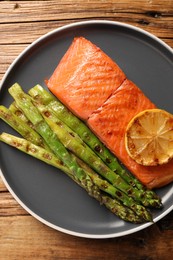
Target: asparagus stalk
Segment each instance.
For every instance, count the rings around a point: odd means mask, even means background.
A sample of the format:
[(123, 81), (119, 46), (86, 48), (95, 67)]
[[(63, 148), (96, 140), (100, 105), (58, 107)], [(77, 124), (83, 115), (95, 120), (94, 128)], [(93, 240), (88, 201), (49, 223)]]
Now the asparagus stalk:
[(15, 101), (11, 103), (9, 107), (9, 110), (19, 118), (33, 129), (34, 129), (33, 124), (32, 125), (31, 121), (29, 121), (25, 115), (17, 106), (16, 102)]
[(35, 144), (23, 138), (17, 137), (13, 135), (3, 132), (0, 136), (0, 140), (9, 145), (14, 147), (23, 152), (45, 162), (46, 163), (55, 166), (59, 169), (68, 174), (70, 174), (70, 171), (59, 158), (58, 158), (50, 151), (46, 150), (46, 149)]
[[(7, 144), (12, 146), (23, 152), (40, 160), (61, 170), (67, 174), (70, 178), (83, 188), (85, 189), (85, 185), (84, 187), (79, 180), (75, 178), (75, 176), (69, 169), (69, 168), (64, 165), (62, 161), (57, 158), (52, 152), (45, 150), (45, 149), (33, 144), (30, 142), (22, 138), (16, 137), (12, 135), (6, 133), (2, 133), (0, 136), (0, 140)], [(94, 191), (96, 191), (89, 194), (102, 204), (106, 206), (112, 213), (116, 215), (120, 218), (126, 221), (134, 223), (142, 223), (143, 221), (140, 217), (135, 214), (132, 210), (127, 207), (122, 205), (117, 199), (114, 199), (100, 191), (98, 187), (93, 183)], [(92, 170), (86, 165), (81, 161), (79, 159), (79, 162), (84, 171), (88, 171), (92, 172)]]
[[(92, 183), (91, 179), (79, 166), (74, 158), (70, 156), (70, 155), (66, 149), (58, 139), (55, 133), (51, 129), (37, 109), (33, 104), (30, 97), (24, 93), (20, 86), (16, 83), (9, 89), (9, 93), (12, 95), (20, 109), (24, 112), (27, 118), (31, 121), (34, 126), (36, 130), (43, 138), (55, 154), (57, 156), (61, 159), (64, 163), (76, 176), (79, 180), (86, 188), (89, 192), (92, 188)], [(111, 185), (105, 185), (104, 181), (103, 186), (99, 178), (92, 178), (93, 182), (99, 186), (99, 188), (107, 192), (116, 198), (120, 199), (124, 204), (134, 210), (138, 216), (140, 216), (147, 221), (151, 221), (151, 216), (150, 212), (141, 205), (135, 202), (132, 198), (127, 196), (123, 192), (116, 188)], [(98, 184), (97, 182), (98, 179)]]
[[(87, 180), (89, 185), (89, 183), (90, 179), (85, 176), (85, 174), (75, 161), (70, 155), (66, 149), (61, 143), (56, 136), (56, 134), (52, 132), (52, 131), (39, 112), (36, 107), (32, 104), (31, 99), (28, 95), (23, 92), (20, 86), (16, 83), (9, 90), (10, 93), (14, 98), (16, 102), (18, 107), (24, 112), (26, 117), (31, 121), (36, 130), (42, 137), (49, 147), (63, 162), (65, 161), (66, 166), (75, 174), (76, 174), (80, 181), (83, 181), (83, 179)], [(87, 186), (87, 181), (86, 184)]]
[(21, 119), (15, 115), (8, 109), (5, 106), (1, 105), (0, 108), (0, 118), (8, 124), (20, 134), (25, 138), (38, 145), (47, 149), (48, 149), (48, 147), (45, 142), (38, 133), (33, 130), (27, 123), (23, 122), (23, 120), (19, 120)]
[[(156, 198), (152, 199), (149, 196), (149, 200), (146, 193), (135, 188), (131, 186), (122, 179), (119, 175), (112, 171), (110, 169), (86, 144), (79, 138), (80, 137), (61, 121), (57, 118), (53, 111), (48, 107), (43, 106), (37, 103), (37, 107), (44, 117), (46, 121), (52, 129), (53, 132), (56, 133), (59, 139), (63, 144), (63, 145), (77, 156), (87, 163), (87, 164), (111, 183), (129, 196), (136, 200), (140, 202), (145, 206), (160, 206), (160, 199)], [(118, 182), (118, 187), (117, 185)]]

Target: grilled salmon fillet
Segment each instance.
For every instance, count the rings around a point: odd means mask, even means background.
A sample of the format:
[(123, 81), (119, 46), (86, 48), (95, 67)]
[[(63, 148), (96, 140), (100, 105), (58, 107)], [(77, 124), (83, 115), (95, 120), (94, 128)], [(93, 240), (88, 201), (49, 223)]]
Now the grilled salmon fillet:
[(73, 39), (74, 40), (47, 83), (47, 85), (51, 92), (59, 99), (75, 114), (83, 120), (85, 120), (88, 125), (99, 138), (132, 173), (145, 185), (150, 189), (163, 186), (173, 181), (173, 159), (168, 163), (161, 166), (144, 166), (140, 165), (130, 158), (125, 147), (125, 134), (126, 128), (129, 122), (135, 115), (144, 110), (156, 107), (134, 83), (127, 79), (125, 75), (118, 65), (99, 48), (83, 37)]
[(92, 113), (94, 111), (102, 105), (107, 99), (122, 83), (125, 79), (125, 75), (116, 63), (110, 58), (99, 48), (83, 37), (79, 37), (74, 39), (71, 45), (55, 70), (53, 74), (47, 82), (47, 85), (50, 90), (55, 95), (68, 107), (78, 116), (85, 121)]

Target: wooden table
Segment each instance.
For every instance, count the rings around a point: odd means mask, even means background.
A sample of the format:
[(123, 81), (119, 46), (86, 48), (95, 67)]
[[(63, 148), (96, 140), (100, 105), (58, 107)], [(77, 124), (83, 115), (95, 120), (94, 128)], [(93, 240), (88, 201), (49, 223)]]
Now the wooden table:
[[(140, 232), (123, 237), (103, 240), (96, 240), (74, 237), (54, 230), (41, 223), (28, 214), (13, 198), (7, 190), (1, 179), (0, 182), (0, 259), (4, 260), (37, 259), (84, 259), (88, 260), (97, 259), (116, 259), (166, 260), (172, 258), (173, 252), (173, 212), (170, 213), (156, 224)], [(0, 80), (9, 66), (22, 50), (24, 50), (29, 44), (40, 36), (54, 29), (66, 24), (77, 21), (81, 21), (93, 19), (104, 19), (123, 22), (136, 26), (154, 34), (164, 41), (173, 48), (173, 0), (110, 0), (106, 1), (102, 0), (89, 0), (85, 1), (79, 0), (57, 0), (52, 1), (0, 1)]]

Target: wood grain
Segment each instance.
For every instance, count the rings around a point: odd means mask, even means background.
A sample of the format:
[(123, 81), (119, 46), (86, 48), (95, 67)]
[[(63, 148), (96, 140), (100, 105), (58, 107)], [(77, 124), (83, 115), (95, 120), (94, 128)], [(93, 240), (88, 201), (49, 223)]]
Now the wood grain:
[[(164, 229), (161, 222), (159, 227), (158, 225), (154, 225), (143, 231), (125, 237), (103, 240), (89, 239), (74, 237), (56, 231), (46, 226), (30, 216), (11, 216), (10, 218), (2, 217), (0, 219), (0, 226), (1, 228), (0, 239), (2, 236), (4, 243), (1, 249), (1, 255), (7, 257), (4, 259), (52, 259), (63, 259), (80, 260), (84, 259), (88, 260), (97, 259), (101, 260), (114, 259), (119, 259), (123, 260), (130, 259), (130, 260), (143, 259), (147, 260), (152, 259), (164, 260), (171, 259), (172, 255), (172, 233), (173, 227), (166, 227), (170, 229)], [(169, 216), (172, 218), (173, 214)]]
[[(1, 24), (0, 31), (1, 35), (0, 40), (0, 44), (20, 44), (29, 43), (35, 40), (39, 37), (50, 31), (55, 29), (61, 27), (62, 25), (69, 24), (69, 22), (74, 22), (77, 20), (73, 19), (72, 20), (64, 22), (65, 21), (51, 21), (48, 23), (44, 21), (40, 22), (35, 22), (25, 23), (27, 22), (19, 23), (13, 23), (9, 25), (10, 24)], [(122, 17), (116, 18), (112, 18), (106, 20), (116, 21), (120, 21), (120, 22), (124, 21), (130, 24), (141, 28), (146, 30), (151, 33), (155, 34), (158, 38), (172, 39), (173, 35), (173, 26), (169, 25), (169, 24), (173, 23), (173, 19), (167, 18), (160, 20), (162, 21), (158, 20), (155, 24), (155, 19), (153, 22), (152, 20), (157, 18), (151, 18), (145, 19), (142, 14), (138, 15), (135, 15), (135, 13), (131, 19), (130, 19), (127, 13)], [(77, 21), (85, 20), (89, 20), (87, 19), (80, 19)], [(168, 24), (167, 28), (166, 24)], [(124, 17), (126, 16), (127, 18)]]
[[(172, 258), (173, 250), (173, 211), (157, 223), (142, 231), (123, 237), (104, 240), (88, 239), (74, 237), (49, 228), (28, 214), (14, 199), (5, 186), (0, 177), (0, 260), (41, 259), (51, 259), (91, 260), (95, 259), (104, 260), (137, 260), (166, 260)], [(31, 43), (39, 37), (52, 30), (72, 22), (83, 21), (93, 19), (103, 19), (124, 22), (146, 30), (152, 33), (164, 41), (173, 48), (173, 0), (106, 0), (89, 0), (85, 1), (81, 0), (60, 0), (58, 1), (0, 1), (0, 81), (7, 69), (17, 56)]]
[(172, 253), (172, 231), (167, 230), (163, 230), (156, 225), (154, 225), (145, 230), (137, 233), (139, 235), (133, 234), (126, 237), (116, 238), (104, 240), (93, 240), (75, 237), (58, 232), (46, 226), (30, 216), (13, 216), (9, 218), (0, 217), (0, 223), (1, 231), (0, 238), (0, 242), (6, 241), (1, 249), (0, 255), (7, 257), (4, 259), (73, 259), (122, 259), (120, 260), (131, 259), (135, 260), (138, 259), (171, 259)]
[(156, 18), (160, 17), (171, 16), (173, 11), (172, 0), (164, 0), (160, 1), (156, 0), (134, 0), (133, 2), (128, 0), (106, 1), (94, 0), (96, 1), (90, 0), (86, 1), (80, 0), (73, 1), (61, 0), (57, 1), (56, 0), (52, 1), (2, 1), (1, 5), (0, 18), (1, 22), (5, 23), (12, 22), (40, 21), (65, 20), (85, 18), (109, 18), (123, 14), (127, 13), (129, 17), (135, 14), (145, 14), (148, 16), (152, 16)]

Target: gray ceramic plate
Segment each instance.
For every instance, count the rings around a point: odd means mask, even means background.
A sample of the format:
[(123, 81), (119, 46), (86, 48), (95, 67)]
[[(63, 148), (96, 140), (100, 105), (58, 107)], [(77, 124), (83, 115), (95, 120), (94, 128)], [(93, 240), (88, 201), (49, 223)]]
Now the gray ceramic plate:
[[(144, 92), (148, 97), (160, 107), (173, 113), (172, 99), (173, 93), (173, 53), (171, 48), (161, 41), (152, 35), (144, 31), (126, 24), (106, 21), (87, 21), (73, 24), (60, 28), (49, 33), (39, 39), (29, 46), (12, 64), (5, 75), (1, 83), (0, 104), (8, 105), (13, 101), (8, 93), (8, 89), (13, 83), (18, 82), (26, 91), (33, 86), (38, 83), (45, 87), (44, 82), (45, 78), (49, 77), (71, 43), (75, 36), (83, 36), (87, 38), (97, 45), (111, 57), (115, 60), (124, 71), (129, 79), (135, 82)], [(63, 173), (54, 168), (24, 154), (0, 142), (0, 155), (1, 175), (7, 187), (17, 201), (32, 215), (47, 225), (52, 227), (60, 231), (73, 235), (91, 238), (106, 238), (122, 236), (141, 230), (151, 225), (150, 223), (139, 225), (130, 224), (120, 220), (88, 195), (85, 191), (74, 183)], [(153, 211), (154, 220), (155, 222), (161, 219), (173, 209), (173, 185), (171, 184), (157, 191), (162, 198), (164, 206), (163, 210)], [(0, 126), (0, 132), (5, 131), (11, 133), (15, 133), (10, 128), (1, 121)]]

